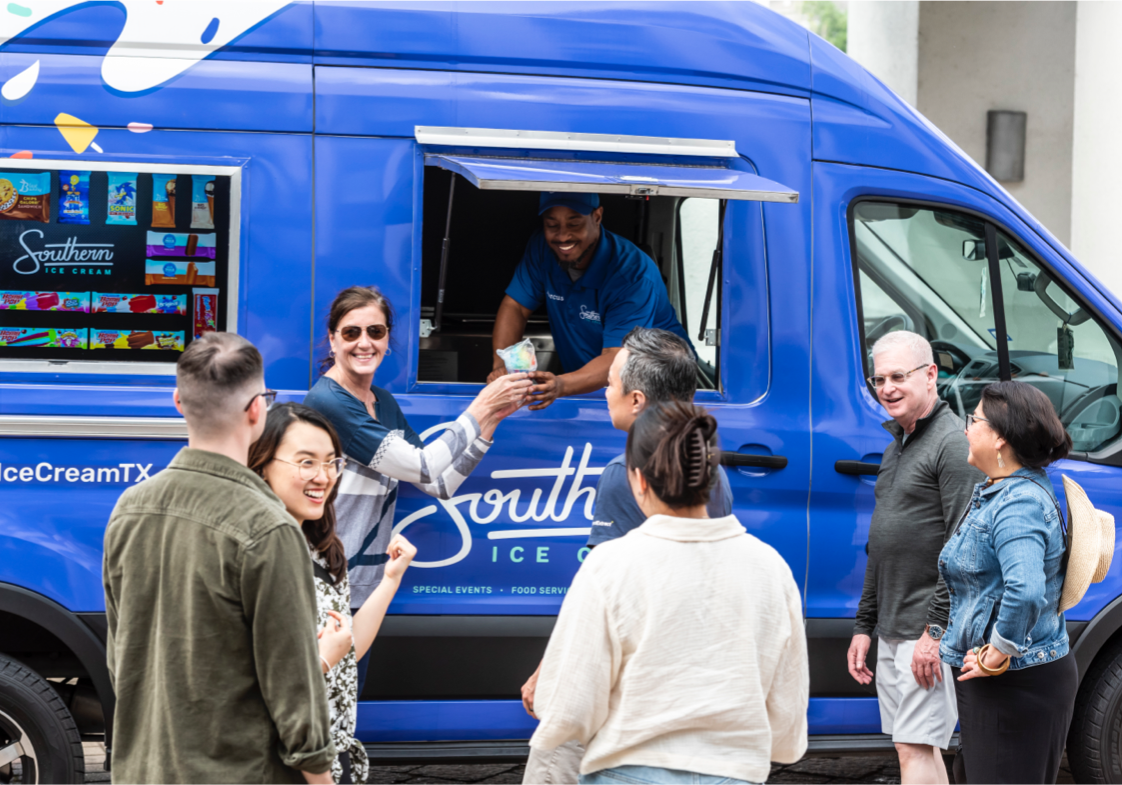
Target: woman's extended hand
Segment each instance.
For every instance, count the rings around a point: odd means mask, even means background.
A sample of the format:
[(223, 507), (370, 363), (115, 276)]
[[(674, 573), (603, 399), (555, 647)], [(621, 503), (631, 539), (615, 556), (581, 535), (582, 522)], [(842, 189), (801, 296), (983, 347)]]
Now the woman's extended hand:
[(328, 611), (328, 619), (324, 627), (317, 635), (319, 642), (319, 653), (333, 669), (352, 648), (353, 642), (351, 626), (342, 615), (334, 611)]
[(513, 373), (502, 376), (484, 387), (468, 409), (478, 422), (483, 430), (484, 438), (489, 438), (500, 421), (521, 407), (526, 401), (532, 382), (527, 373)]
[(403, 536), (399, 534), (393, 537), (387, 549), (389, 559), (385, 567), (385, 577), (399, 582), (417, 552), (417, 548), (413, 545)]

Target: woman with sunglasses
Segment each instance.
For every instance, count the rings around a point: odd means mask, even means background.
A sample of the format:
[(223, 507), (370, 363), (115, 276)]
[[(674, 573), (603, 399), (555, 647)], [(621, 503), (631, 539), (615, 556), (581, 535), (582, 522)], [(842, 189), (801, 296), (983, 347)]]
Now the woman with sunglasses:
[(390, 542), (384, 558), (385, 578), (352, 617), (346, 558), (335, 528), (334, 502), (338, 489), (337, 482), (346, 462), (338, 438), (329, 422), (318, 412), (301, 404), (285, 403), (269, 409), (263, 434), (250, 448), (248, 466), (264, 479), (305, 533), (315, 578), (319, 649), (327, 687), (332, 739), (338, 755), (331, 769), (335, 783), (365, 783), (369, 766), (363, 744), (355, 739), (357, 696), (357, 659), (368, 653), (403, 575), (417, 550), (400, 534)]
[(1072, 715), (1079, 679), (1060, 604), (1066, 570), (1063, 520), (1045, 467), (1067, 456), (1073, 444), (1048, 397), (1040, 389), (1022, 382), (1008, 381), (986, 386), (975, 412), (967, 417), (968, 461), (989, 477), (975, 486), (969, 505), (939, 557), (938, 565), (950, 595), (950, 623), (940, 645), (941, 659), (953, 667), (962, 739), (954, 767), (957, 782), (992, 783), (1055, 783)]
[[(347, 464), (340, 481), (337, 515), (338, 532), (349, 560), (352, 604), (361, 605), (383, 578), (385, 555), (393, 526), (399, 481), (410, 482), (427, 494), (448, 500), (485, 455), (498, 423), (521, 406), (532, 383), (527, 374), (511, 374), (486, 385), (469, 407), (436, 439), (425, 446), (409, 424), (392, 394), (373, 384), (376, 371), (389, 352), (395, 316), (391, 304), (377, 288), (355, 286), (338, 293), (330, 307), (327, 324), (331, 355), (322, 364), (328, 367), (303, 402), (322, 413), (338, 432)], [(361, 696), (368, 661), (365, 657), (359, 664), (358, 690)]]

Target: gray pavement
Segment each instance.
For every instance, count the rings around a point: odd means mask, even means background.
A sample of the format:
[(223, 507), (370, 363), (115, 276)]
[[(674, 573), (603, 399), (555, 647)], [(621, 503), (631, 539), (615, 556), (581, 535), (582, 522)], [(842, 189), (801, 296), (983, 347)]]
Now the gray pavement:
[[(896, 758), (891, 754), (832, 757), (817, 756), (805, 758), (798, 763), (786, 766), (774, 765), (768, 783), (900, 783), (900, 773)], [(423, 783), (471, 785), (493, 783), (522, 783), (524, 765), (506, 764), (442, 764), (372, 766), (370, 782), (380, 784)], [(110, 775), (103, 770), (104, 750), (101, 744), (85, 743), (87, 766), (86, 783), (110, 783)], [(1058, 783), (1074, 783), (1065, 761)], [(948, 768), (951, 760), (947, 757)]]

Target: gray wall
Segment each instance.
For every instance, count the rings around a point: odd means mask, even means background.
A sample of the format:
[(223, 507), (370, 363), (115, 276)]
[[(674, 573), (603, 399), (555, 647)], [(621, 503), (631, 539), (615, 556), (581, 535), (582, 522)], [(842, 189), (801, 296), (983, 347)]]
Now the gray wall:
[(1002, 184), (1009, 192), (1066, 245), (1071, 243), (1072, 166), (1077, 3), (1071, 2), (921, 2), (919, 12), (917, 108), (981, 165), (985, 164), (987, 111), (995, 108), (1028, 112), (1024, 182)]

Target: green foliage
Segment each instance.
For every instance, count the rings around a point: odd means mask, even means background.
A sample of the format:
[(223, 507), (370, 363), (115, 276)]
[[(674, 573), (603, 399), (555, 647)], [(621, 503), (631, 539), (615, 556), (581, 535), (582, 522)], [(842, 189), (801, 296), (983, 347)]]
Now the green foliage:
[(808, 20), (809, 29), (831, 43), (844, 53), (846, 51), (847, 41), (847, 17), (845, 11), (838, 8), (832, 0), (804, 0), (801, 10)]

